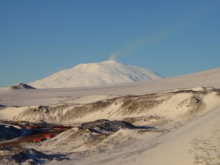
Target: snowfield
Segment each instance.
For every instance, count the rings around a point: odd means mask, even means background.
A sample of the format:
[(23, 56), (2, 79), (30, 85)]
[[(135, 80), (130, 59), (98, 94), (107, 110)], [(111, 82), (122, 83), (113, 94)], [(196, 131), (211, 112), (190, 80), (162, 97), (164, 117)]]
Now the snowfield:
[[(123, 164), (130, 165), (136, 164), (141, 165), (147, 164), (158, 165), (215, 165), (220, 164), (220, 74), (220, 68), (177, 77), (137, 82), (110, 85), (87, 87), (39, 89), (28, 89), (24, 88), (14, 89), (7, 87), (0, 89), (0, 119), (15, 120), (24, 120), (35, 122), (45, 121), (49, 123), (56, 123), (77, 126), (51, 139), (38, 144), (24, 144), (25, 148), (34, 149), (49, 155), (54, 155), (58, 153), (68, 155), (69, 160), (65, 159), (61, 161), (55, 159), (44, 162), (50, 165), (88, 165), (92, 164), (99, 165), (119, 165)], [(124, 122), (134, 125), (134, 127), (128, 127), (122, 126)], [(92, 122), (86, 126), (85, 123)], [(119, 124), (117, 128), (113, 127)], [(108, 121), (101, 119), (108, 119)]]

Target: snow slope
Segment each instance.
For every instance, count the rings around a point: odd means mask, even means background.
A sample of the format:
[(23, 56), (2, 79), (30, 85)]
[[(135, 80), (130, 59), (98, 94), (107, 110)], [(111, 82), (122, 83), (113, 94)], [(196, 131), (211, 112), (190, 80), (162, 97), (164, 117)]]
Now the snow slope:
[[(162, 138), (163, 142), (159, 145), (152, 149), (144, 152), (141, 156), (138, 157), (139, 160), (134, 163), (136, 164), (143, 165), (146, 161), (150, 164), (159, 165), (167, 165), (176, 164), (180, 165), (203, 164), (220, 164), (220, 138), (219, 140), (220, 132), (220, 119), (219, 121), (220, 113), (220, 107), (217, 107), (204, 115), (197, 118), (179, 129), (172, 132), (166, 135)], [(128, 163), (128, 164), (132, 165), (132, 162)]]
[(16, 120), (24, 120), (32, 122), (37, 122), (41, 120), (44, 120), (51, 123), (66, 123), (71, 124), (90, 121), (99, 119), (122, 120), (139, 120), (144, 124), (145, 119), (147, 122), (150, 115), (154, 119), (162, 121), (171, 121), (174, 119), (184, 120), (180, 118), (183, 117), (187, 119), (204, 111), (207, 111), (219, 105), (220, 105), (220, 98), (218, 95), (219, 90), (212, 88), (201, 88), (198, 92), (191, 89), (164, 92), (155, 94), (120, 96), (121, 97), (108, 98), (103, 100), (97, 101), (91, 103), (64, 104), (53, 105), (44, 107), (28, 107), (23, 111), (19, 111), (22, 107), (16, 108), (11, 108), (11, 107), (3, 109), (1, 113), (3, 118), (5, 116), (4, 112), (9, 111), (7, 112), (13, 111), (14, 116), (12, 117)]
[[(220, 112), (220, 68), (182, 76), (147, 81), (88, 87), (67, 88), (59, 89), (39, 89), (29, 90), (25, 89), (15, 90), (0, 90), (0, 118), (16, 120), (17, 119), (33, 121), (42, 120), (64, 124), (76, 124), (91, 121), (98, 119), (121, 120), (131, 123), (136, 126), (142, 127), (151, 127), (156, 128), (151, 130), (121, 129), (116, 132), (109, 135), (105, 135), (92, 132), (88, 129), (82, 130), (75, 128), (66, 131), (54, 138), (39, 144), (27, 144), (27, 147), (37, 149), (43, 152), (54, 153), (58, 152), (68, 154), (69, 160), (65, 160), (60, 162), (55, 160), (47, 163), (49, 165), (88, 165), (92, 164), (99, 165), (131, 165), (135, 164), (142, 165), (146, 164), (161, 165), (215, 165), (220, 164), (220, 124), (219, 120)], [(38, 105), (45, 105), (47, 106), (43, 109)]]
[(220, 68), (214, 69), (196, 73), (175, 77), (169, 78), (165, 78), (148, 81), (135, 82), (127, 83), (115, 84), (98, 86), (88, 87), (63, 88), (57, 89), (59, 88), (53, 89), (45, 89), (23, 90), (25, 89), (17, 90), (5, 90), (4, 88), (0, 88), (0, 105), (13, 106), (22, 106), (43, 105), (47, 105), (59, 103), (77, 103), (78, 100), (81, 103), (82, 98), (87, 96), (91, 100), (98, 100), (98, 96), (100, 101), (103, 95), (104, 97), (103, 99), (114, 96), (118, 95), (139, 94), (146, 94), (160, 92), (168, 90), (172, 90), (184, 88), (191, 88), (199, 86), (203, 87), (207, 87), (211, 86), (216, 88), (220, 88)]
[[(115, 133), (108, 136), (99, 134), (91, 133), (87, 129), (86, 131), (74, 129), (67, 131), (51, 140), (47, 141), (40, 145), (34, 146), (38, 149), (46, 151), (51, 150), (66, 153), (70, 152), (70, 161), (56, 162), (51, 162), (47, 164), (59, 165), (63, 164), (68, 165), (72, 164), (81, 165), (88, 165), (92, 164), (99, 165), (131, 165), (135, 164), (142, 165), (148, 164), (159, 165), (193, 165), (197, 164), (202, 165), (216, 165), (220, 163), (220, 138), (220, 123), (219, 119), (220, 113), (220, 91), (208, 92), (207, 94), (205, 88), (197, 88), (182, 90), (174, 90), (171, 97), (167, 96), (167, 100), (150, 109), (144, 109), (146, 115), (151, 115), (151, 118), (143, 118), (144, 113), (136, 112), (142, 117), (142, 121), (136, 122), (136, 123), (155, 126), (156, 130), (154, 131), (142, 130), (132, 130), (124, 129), (120, 130)], [(197, 101), (193, 99), (196, 95), (199, 99), (199, 94), (203, 100)], [(165, 95), (170, 92), (162, 92), (163, 100)], [(160, 118), (152, 118), (152, 115), (158, 116)], [(197, 105), (202, 104), (206, 107), (204, 108)], [(134, 119), (139, 119), (133, 114)], [(166, 116), (169, 120), (164, 120)], [(208, 90), (213, 90), (210, 87)], [(192, 115), (189, 118), (189, 113)], [(140, 102), (140, 100), (135, 101)]]
[(74, 67), (70, 69), (64, 70), (53, 74), (41, 80), (38, 80), (34, 82), (29, 83), (29, 86), (30, 85), (37, 88), (64, 88), (69, 87), (90, 86), (94, 86), (99, 85), (110, 84), (130, 82), (147, 80), (163, 78), (161, 76), (154, 72), (147, 69), (142, 68), (134, 66), (130, 66), (119, 63), (113, 60), (109, 60), (111, 61), (105, 61), (101, 63), (97, 63), (81, 64)]

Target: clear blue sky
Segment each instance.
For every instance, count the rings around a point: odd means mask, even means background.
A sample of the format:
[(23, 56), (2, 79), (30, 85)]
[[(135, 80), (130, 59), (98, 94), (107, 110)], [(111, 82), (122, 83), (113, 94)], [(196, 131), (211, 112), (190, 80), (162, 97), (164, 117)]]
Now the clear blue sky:
[(220, 67), (220, 12), (219, 8), (220, 4), (220, 0), (0, 0), (0, 55), (1, 59), (0, 72), (0, 87), (11, 85), (17, 83), (26, 83), (41, 79), (54, 73), (62, 69), (68, 69), (82, 63), (89, 63), (100, 62), (108, 60), (111, 53), (117, 53), (117, 61), (125, 64), (147, 68), (157, 72), (165, 77), (171, 77)]

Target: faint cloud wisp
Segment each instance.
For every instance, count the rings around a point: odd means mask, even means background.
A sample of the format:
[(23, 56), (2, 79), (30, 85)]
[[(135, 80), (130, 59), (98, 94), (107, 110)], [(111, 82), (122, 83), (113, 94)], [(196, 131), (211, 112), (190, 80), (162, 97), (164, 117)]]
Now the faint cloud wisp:
[(187, 14), (186, 13), (186, 17), (181, 19), (176, 22), (171, 26), (169, 28), (163, 29), (154, 33), (144, 37), (129, 45), (117, 51), (110, 54), (110, 60), (116, 60), (118, 57), (123, 56), (132, 51), (144, 45), (148, 45), (159, 42), (160, 41), (169, 37), (174, 30), (182, 28), (185, 26), (188, 26), (196, 20), (201, 17), (208, 11), (211, 10), (207, 7), (205, 7), (202, 5), (200, 6), (195, 7), (197, 8), (193, 8), (193, 10)]
[(171, 27), (173, 28), (170, 28), (156, 32), (152, 34), (142, 38), (133, 43), (132, 44), (125, 47), (120, 50), (117, 51), (110, 54), (110, 60), (112, 60), (116, 61), (117, 58), (126, 54), (144, 45), (147, 45), (155, 43), (160, 41), (168, 37), (172, 32), (175, 28), (176, 27)]

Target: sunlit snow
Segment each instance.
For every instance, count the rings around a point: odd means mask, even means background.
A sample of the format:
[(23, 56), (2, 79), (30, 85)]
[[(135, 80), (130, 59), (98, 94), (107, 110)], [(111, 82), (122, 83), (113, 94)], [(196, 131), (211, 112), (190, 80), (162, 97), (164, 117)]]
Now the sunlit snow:
[[(39, 151), (50, 154), (61, 153), (68, 154), (69, 160), (56, 161), (56, 159), (46, 163), (52, 165), (88, 165), (92, 164), (101, 165), (119, 165), (123, 164), (130, 165), (136, 164), (141, 165), (147, 164), (158, 165), (169, 165), (220, 164), (220, 124), (219, 120), (220, 112), (220, 68), (211, 70), (182, 76), (146, 81), (125, 83), (88, 87), (63, 88), (43, 89), (27, 89), (23, 88), (17, 90), (7, 87), (0, 89), (0, 118), (10, 120), (26, 120), (36, 122), (42, 120), (52, 123), (58, 123), (72, 125), (102, 119), (126, 121), (142, 128), (148, 127), (153, 129), (122, 129), (108, 135), (99, 134), (88, 129), (82, 130), (79, 128), (74, 128), (66, 131), (54, 138), (38, 144), (26, 144), (26, 148), (33, 148)], [(46, 114), (38, 105), (44, 105), (49, 109)]]

